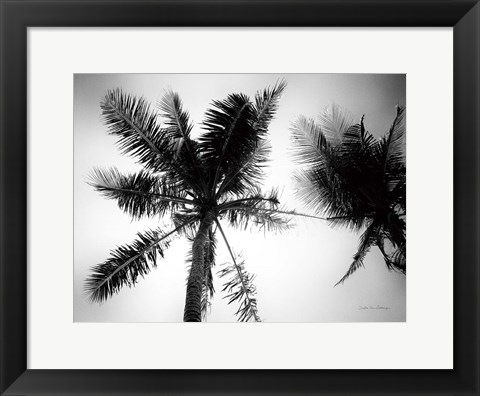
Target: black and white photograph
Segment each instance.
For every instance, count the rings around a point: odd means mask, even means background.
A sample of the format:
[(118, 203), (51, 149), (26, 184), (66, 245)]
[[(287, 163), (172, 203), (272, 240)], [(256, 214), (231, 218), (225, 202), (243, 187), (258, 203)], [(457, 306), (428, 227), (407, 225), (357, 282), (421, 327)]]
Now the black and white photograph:
[(74, 126), (74, 275), (73, 322), (133, 323), (138, 322), (236, 322), (283, 323), (406, 322), (406, 74), (74, 74)]

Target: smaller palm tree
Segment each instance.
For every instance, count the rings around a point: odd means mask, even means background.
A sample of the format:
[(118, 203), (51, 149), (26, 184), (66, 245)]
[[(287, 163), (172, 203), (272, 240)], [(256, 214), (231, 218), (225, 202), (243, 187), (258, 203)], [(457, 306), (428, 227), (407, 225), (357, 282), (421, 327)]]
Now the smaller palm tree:
[(298, 186), (298, 195), (315, 213), (328, 217), (332, 226), (344, 226), (356, 231), (364, 229), (358, 249), (348, 270), (336, 285), (342, 283), (359, 268), (371, 247), (378, 246), (383, 255), (388, 270), (398, 270), (406, 275), (406, 174), (405, 151), (405, 108), (397, 106), (395, 119), (388, 132), (381, 139), (377, 139), (365, 130), (364, 117), (356, 124), (350, 114), (337, 106), (329, 106), (317, 122), (302, 116), (297, 119), (291, 127), (297, 160), (304, 166), (304, 170), (296, 175)]

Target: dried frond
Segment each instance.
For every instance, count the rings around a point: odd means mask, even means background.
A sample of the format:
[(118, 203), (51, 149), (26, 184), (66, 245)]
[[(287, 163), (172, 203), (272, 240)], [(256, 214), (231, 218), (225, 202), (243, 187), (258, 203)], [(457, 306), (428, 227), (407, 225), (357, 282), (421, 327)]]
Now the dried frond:
[(255, 276), (250, 275), (245, 269), (245, 262), (238, 257), (234, 257), (232, 263), (227, 263), (218, 273), (221, 278), (228, 277), (230, 278), (224, 285), (222, 291), (229, 293), (223, 298), (228, 299), (229, 304), (237, 301), (239, 305), (236, 315), (238, 316), (238, 320), (244, 322), (249, 321), (262, 322), (258, 314), (257, 303), (255, 296), (256, 292), (256, 288), (253, 283)]
[(253, 320), (256, 322), (260, 322), (261, 320), (258, 314), (257, 303), (255, 296), (256, 292), (256, 288), (253, 283), (254, 277), (245, 270), (244, 261), (238, 262), (236, 257), (218, 220), (216, 220), (217, 226), (227, 247), (232, 260), (231, 264), (227, 265), (219, 271), (219, 276), (224, 277), (230, 275), (231, 277), (224, 285), (223, 291), (227, 291), (228, 295), (224, 297), (229, 299), (229, 304), (235, 301), (238, 301), (240, 305), (236, 313), (239, 321), (246, 321)]

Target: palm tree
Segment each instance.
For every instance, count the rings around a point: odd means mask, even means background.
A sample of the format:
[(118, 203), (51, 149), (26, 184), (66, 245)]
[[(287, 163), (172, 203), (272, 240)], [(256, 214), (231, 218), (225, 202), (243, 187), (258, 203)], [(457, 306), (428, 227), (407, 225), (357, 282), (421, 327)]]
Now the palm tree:
[(361, 266), (368, 251), (374, 246), (378, 246), (382, 253), (388, 269), (406, 273), (406, 174), (405, 151), (405, 108), (397, 106), (395, 119), (389, 130), (381, 139), (377, 139), (365, 130), (364, 117), (356, 124), (348, 113), (337, 106), (331, 106), (321, 115), (318, 122), (301, 116), (292, 125), (291, 129), (293, 136), (296, 158), (306, 168), (295, 176), (298, 186), (298, 195), (315, 213), (328, 216), (332, 226), (344, 226), (356, 231), (364, 229), (358, 249), (348, 270), (336, 285), (342, 283)]
[[(173, 225), (167, 232), (159, 228), (139, 233), (135, 242), (116, 248), (106, 261), (93, 267), (86, 281), (86, 290), (92, 301), (101, 302), (116, 293), (124, 286), (133, 286), (156, 265), (159, 256), (163, 257), (174, 236), (184, 235), (191, 240), (190, 268), (186, 289), (184, 321), (201, 321), (205, 315), (214, 291), (212, 269), (215, 263), (216, 233), (217, 229), (227, 246), (232, 261), (219, 275), (232, 277), (224, 286), (229, 303), (236, 301), (241, 304), (237, 312), (239, 321), (259, 320), (252, 277), (234, 252), (227, 239), (221, 220), (235, 227), (252, 224), (269, 229), (280, 230), (288, 226), (288, 220), (275, 210), (279, 204), (276, 190), (266, 193), (259, 188), (270, 149), (266, 138), (268, 127), (277, 109), (279, 99), (287, 84), (282, 81), (274, 86), (257, 93), (253, 102), (245, 94), (230, 94), (226, 99), (214, 102), (207, 112), (202, 126), (204, 131), (197, 140), (191, 136), (192, 125), (177, 93), (169, 91), (158, 104), (160, 111), (158, 115), (145, 100), (125, 93), (118, 89), (108, 92), (101, 104), (103, 117), (110, 134), (115, 136), (123, 153), (133, 156), (143, 168), (139, 173), (123, 175), (115, 168), (93, 170), (89, 183), (107, 198), (116, 200), (120, 209), (133, 218), (170, 216)], [(160, 115), (164, 121), (163, 127), (157, 122)]]

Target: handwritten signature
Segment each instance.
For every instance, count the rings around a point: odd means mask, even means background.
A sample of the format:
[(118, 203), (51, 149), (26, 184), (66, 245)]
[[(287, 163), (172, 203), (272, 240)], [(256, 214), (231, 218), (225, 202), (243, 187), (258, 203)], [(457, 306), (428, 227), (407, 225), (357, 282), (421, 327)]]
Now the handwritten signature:
[(384, 306), (379, 305), (373, 306), (374, 305), (365, 306), (367, 305), (365, 305), (359, 306), (358, 310), (388, 310), (391, 308)]

